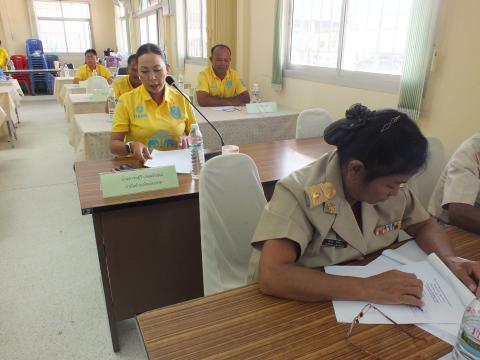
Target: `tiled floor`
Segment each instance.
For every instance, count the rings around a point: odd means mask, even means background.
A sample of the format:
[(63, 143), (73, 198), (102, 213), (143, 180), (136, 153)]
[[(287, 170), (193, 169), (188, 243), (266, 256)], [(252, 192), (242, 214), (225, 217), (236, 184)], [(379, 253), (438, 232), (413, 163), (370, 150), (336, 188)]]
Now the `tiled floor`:
[(121, 352), (115, 354), (112, 349), (91, 217), (81, 215), (73, 168), (73, 150), (68, 143), (67, 128), (63, 109), (52, 96), (25, 97), (19, 110), (21, 122), (17, 130), (19, 140), (13, 150), (4, 138), (0, 142), (0, 360), (32, 359), (147, 359), (134, 319), (125, 321), (119, 325)]

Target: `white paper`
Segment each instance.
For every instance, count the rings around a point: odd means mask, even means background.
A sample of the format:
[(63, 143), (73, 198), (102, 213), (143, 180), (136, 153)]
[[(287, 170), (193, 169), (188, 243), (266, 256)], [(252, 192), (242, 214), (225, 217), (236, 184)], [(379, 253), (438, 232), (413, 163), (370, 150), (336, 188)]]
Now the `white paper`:
[(179, 173), (189, 174), (192, 170), (191, 158), (189, 149), (180, 149), (182, 150), (161, 151), (153, 150), (151, 154), (152, 158), (146, 161), (144, 165), (151, 168), (156, 167), (166, 166), (173, 165), (176, 167), (176, 172)]
[(212, 110), (217, 111), (231, 112), (236, 111), (241, 111), (241, 108), (240, 108), (233, 106), (222, 106), (218, 107), (212, 107)]
[[(446, 283), (448, 283), (452, 290), (456, 295), (456, 301), (462, 303), (454, 313), (457, 317), (455, 323), (435, 323), (415, 324), (419, 327), (451, 345), (455, 344), (465, 306), (475, 297), (468, 289), (446, 266), (434, 253), (428, 256), (420, 249), (415, 241), (411, 241), (396, 249), (387, 249), (381, 255), (366, 266), (356, 266), (344, 267), (361, 277), (371, 276), (377, 268), (378, 273), (390, 270), (395, 268), (400, 269), (400, 265), (405, 264), (411, 264), (423, 260), (427, 260)], [(345, 319), (356, 316), (366, 302), (344, 301), (333, 301), (338, 322), (340, 322), (337, 308)], [(370, 314), (364, 318), (370, 323), (389, 323), (388, 320), (383, 319), (379, 316)], [(330, 273), (327, 268), (332, 269), (332, 273), (338, 273), (337, 266), (326, 268), (326, 272)], [(379, 306), (383, 311), (384, 304)], [(407, 266), (402, 270), (408, 270)], [(403, 305), (392, 305), (396, 307)]]
[[(392, 318), (395, 322), (403, 324), (436, 323), (458, 323), (458, 318), (462, 316), (464, 309), (462, 302), (451, 287), (443, 277), (432, 267), (428, 261), (417, 262), (404, 265), (398, 265), (393, 263), (389, 266), (388, 261), (383, 264), (374, 263), (374, 266), (335, 266), (326, 268), (325, 271), (330, 274), (360, 277), (364, 278), (390, 270), (397, 269), (404, 272), (415, 273), (417, 277), (423, 281), (424, 289), (422, 300), (424, 302), (423, 311), (414, 306), (402, 305), (389, 305), (375, 304), (379, 309)], [(366, 303), (361, 301), (333, 301), (337, 321), (350, 323)], [(380, 323), (387, 324), (391, 323), (390, 321), (374, 311), (370, 311), (362, 318), (360, 322), (374, 324)]]

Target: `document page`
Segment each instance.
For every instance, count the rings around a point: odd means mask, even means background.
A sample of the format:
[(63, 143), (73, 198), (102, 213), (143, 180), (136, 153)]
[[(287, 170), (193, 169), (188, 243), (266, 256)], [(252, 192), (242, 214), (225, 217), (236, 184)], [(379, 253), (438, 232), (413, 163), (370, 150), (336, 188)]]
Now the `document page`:
[(161, 151), (153, 150), (151, 154), (151, 158), (145, 162), (145, 166), (151, 168), (164, 166), (175, 165), (177, 173), (191, 173), (192, 168), (190, 154), (190, 149), (180, 149), (182, 150)]
[[(398, 323), (407, 324), (435, 323), (450, 324), (457, 323), (463, 314), (464, 308), (462, 301), (447, 281), (435, 269), (428, 261), (415, 262), (404, 265), (380, 257), (380, 259), (366, 266), (334, 266), (326, 267), (325, 271), (330, 274), (363, 277), (367, 277), (393, 269), (416, 274), (423, 282), (424, 288), (422, 299), (424, 303), (422, 310), (416, 307), (404, 305), (375, 305), (382, 311)], [(358, 301), (333, 301), (337, 322), (351, 322), (366, 303)], [(361, 323), (370, 323), (374, 324), (383, 323), (388, 325), (389, 321), (375, 311), (370, 311), (361, 319)]]

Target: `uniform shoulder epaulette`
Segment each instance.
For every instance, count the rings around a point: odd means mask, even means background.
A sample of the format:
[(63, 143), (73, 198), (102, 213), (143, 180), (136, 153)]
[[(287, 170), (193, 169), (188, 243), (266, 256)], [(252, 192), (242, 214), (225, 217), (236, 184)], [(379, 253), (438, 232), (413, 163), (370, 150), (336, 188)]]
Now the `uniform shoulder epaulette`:
[(334, 184), (330, 182), (325, 182), (313, 185), (307, 187), (305, 191), (306, 191), (307, 205), (308, 203), (309, 208), (314, 208), (334, 198), (336, 194), (336, 189)]

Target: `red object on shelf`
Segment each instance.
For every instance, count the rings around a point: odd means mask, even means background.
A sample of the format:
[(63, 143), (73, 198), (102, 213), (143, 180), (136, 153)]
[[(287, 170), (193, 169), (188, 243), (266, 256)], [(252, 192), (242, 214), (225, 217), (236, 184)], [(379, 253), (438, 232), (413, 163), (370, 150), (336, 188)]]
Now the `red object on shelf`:
[[(27, 63), (28, 65), (27, 58), (25, 55), (12, 55), (10, 58), (14, 64), (16, 70), (24, 70), (28, 68)], [(28, 74), (11, 74), (12, 78), (17, 79), (17, 80), (20, 84), (23, 82), (27, 88), (29, 94), (32, 94), (32, 89), (30, 75)]]

